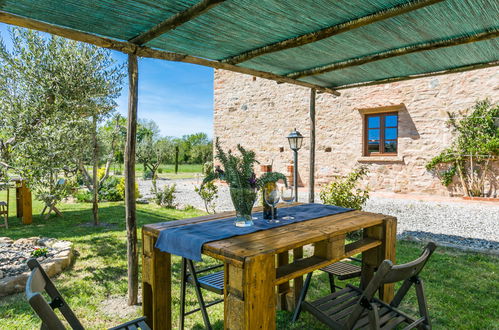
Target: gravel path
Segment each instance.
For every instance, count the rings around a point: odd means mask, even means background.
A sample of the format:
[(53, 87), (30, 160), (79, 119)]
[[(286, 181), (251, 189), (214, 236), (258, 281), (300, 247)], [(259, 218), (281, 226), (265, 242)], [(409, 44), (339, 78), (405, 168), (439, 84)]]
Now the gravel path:
[[(488, 251), (494, 253), (499, 253), (499, 203), (483, 202), (485, 203), (453, 201), (449, 202), (440, 202), (413, 200), (398, 198), (371, 197), (364, 209), (366, 211), (396, 216), (398, 220), (397, 231), (399, 237), (414, 240), (433, 240), (447, 245)], [(204, 204), (200, 197), (194, 192), (194, 187), (200, 184), (197, 180), (187, 179), (183, 180), (158, 180), (158, 188), (166, 184), (177, 184), (176, 202), (182, 207), (190, 205), (200, 209), (204, 209)], [(217, 201), (217, 212), (233, 209), (230, 199), (227, 186), (219, 186), (219, 197)], [(151, 180), (139, 181), (139, 188), (144, 198), (150, 196)], [(300, 193), (300, 201), (307, 201), (306, 193)]]

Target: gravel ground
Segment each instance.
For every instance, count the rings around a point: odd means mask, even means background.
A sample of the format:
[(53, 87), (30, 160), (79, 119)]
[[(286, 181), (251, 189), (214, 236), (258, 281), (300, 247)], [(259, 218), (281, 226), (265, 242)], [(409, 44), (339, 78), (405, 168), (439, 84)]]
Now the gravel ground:
[[(371, 197), (364, 209), (366, 211), (396, 216), (398, 220), (397, 231), (399, 237), (411, 240), (432, 240), (446, 245), (479, 250), (495, 253), (499, 253), (499, 203), (486, 202), (482, 203), (472, 202), (441, 202), (412, 200), (400, 198), (395, 199), (391, 198)], [(204, 209), (204, 204), (200, 197), (194, 192), (194, 187), (200, 183), (192, 179), (178, 180), (158, 180), (158, 188), (166, 184), (177, 184), (176, 202), (182, 207), (190, 205), (200, 209)], [(233, 209), (230, 199), (227, 186), (219, 186), (219, 197), (217, 201), (217, 212)], [(151, 181), (139, 181), (139, 188), (144, 198), (150, 197)], [(307, 201), (306, 193), (300, 193), (300, 201)]]

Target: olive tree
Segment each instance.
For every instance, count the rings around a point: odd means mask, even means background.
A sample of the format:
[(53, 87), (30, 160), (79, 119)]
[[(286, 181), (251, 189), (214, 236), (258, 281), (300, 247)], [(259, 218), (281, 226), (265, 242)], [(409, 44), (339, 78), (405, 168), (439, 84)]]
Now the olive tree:
[(115, 98), (119, 95), (124, 74), (123, 66), (117, 64), (108, 51), (94, 46), (19, 28), (14, 28), (9, 31), (13, 49), (8, 50), (3, 41), (0, 45), (0, 144), (0, 165), (3, 174), (14, 173), (25, 179), (36, 194), (40, 195), (46, 192), (54, 195), (56, 187), (56, 179), (63, 171), (67, 174), (75, 173), (88, 155), (97, 124), (116, 108)]

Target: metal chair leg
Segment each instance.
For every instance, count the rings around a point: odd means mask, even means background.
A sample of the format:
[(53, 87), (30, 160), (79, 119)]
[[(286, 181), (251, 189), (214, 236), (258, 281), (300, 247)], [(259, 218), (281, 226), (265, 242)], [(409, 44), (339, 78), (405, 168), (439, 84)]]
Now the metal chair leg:
[(192, 260), (187, 260), (188, 268), (189, 266), (189, 271), (194, 280), (195, 288), (196, 293), (202, 314), (205, 325), (208, 330), (212, 329), (206, 309), (206, 308), (202, 294), (200, 285), (199, 285)]
[(329, 279), (330, 289), (331, 293), (333, 293), (337, 290), (334, 289), (336, 289), (334, 279), (334, 275), (330, 274), (328, 274)]
[(293, 315), (292, 322), (296, 322), (298, 319), (301, 312), (302, 304), (305, 298), (308, 291), (312, 275), (312, 271), (308, 273), (298, 301)]
[(187, 263), (185, 258), (182, 258), (181, 271), (181, 285), (180, 308), (180, 312), (179, 329), (182, 330), (184, 329), (185, 311), (185, 301), (186, 291), (187, 269)]

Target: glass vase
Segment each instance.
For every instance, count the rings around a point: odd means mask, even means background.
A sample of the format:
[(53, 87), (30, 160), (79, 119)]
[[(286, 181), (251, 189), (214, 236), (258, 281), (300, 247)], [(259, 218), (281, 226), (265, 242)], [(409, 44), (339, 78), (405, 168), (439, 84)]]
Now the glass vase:
[(257, 197), (257, 193), (255, 189), (249, 188), (230, 188), (230, 196), (236, 212), (236, 217), (234, 222), (235, 226), (240, 227), (248, 227), (253, 225), (252, 217), (251, 215), (253, 206)]

